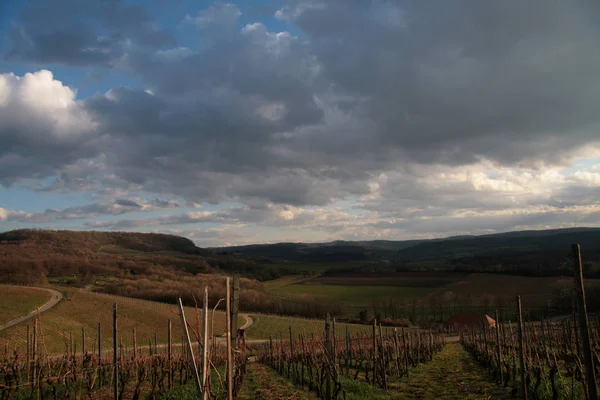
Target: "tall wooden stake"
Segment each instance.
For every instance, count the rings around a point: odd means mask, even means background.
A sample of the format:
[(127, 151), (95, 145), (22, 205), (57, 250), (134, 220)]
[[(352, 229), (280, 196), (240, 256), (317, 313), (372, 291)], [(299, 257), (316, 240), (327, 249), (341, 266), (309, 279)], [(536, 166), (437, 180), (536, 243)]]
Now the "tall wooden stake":
[(208, 288), (209, 287), (205, 286), (204, 294), (203, 311), (203, 370), (202, 368), (203, 374), (202, 382), (203, 392), (203, 400), (208, 400), (207, 382), (208, 374), (208, 348), (209, 344), (208, 337), (209, 339), (208, 310)]
[(227, 341), (227, 386), (228, 400), (233, 400), (233, 361), (232, 356), (231, 333), (231, 290), (230, 279), (228, 276), (226, 279), (226, 303)]
[(34, 389), (36, 388), (37, 376), (36, 377), (37, 369), (37, 364), (36, 360), (37, 352), (37, 323), (38, 323), (37, 319), (34, 319), (33, 328), (33, 334), (32, 355), (33, 362), (32, 377), (32, 384)]
[(102, 343), (101, 328), (101, 324), (102, 323), (98, 322), (98, 329), (97, 327), (98, 333), (97, 335), (98, 339), (98, 366), (101, 367), (102, 365)]
[(82, 355), (85, 355), (86, 351), (85, 336), (85, 327), (82, 326), (81, 330), (82, 340)]
[(27, 336), (26, 347), (27, 345), (26, 354), (27, 375), (28, 380), (29, 380), (31, 367), (30, 356), (31, 356), (30, 331), (30, 327), (28, 324), (27, 327), (26, 332)]
[[(325, 329), (325, 351), (329, 360), (331, 356), (331, 323), (330, 314), (328, 313), (326, 314)], [(330, 372), (326, 374), (326, 387), (325, 400), (331, 400), (331, 374)]]
[(592, 355), (589, 325), (585, 295), (583, 276), (583, 272), (580, 247), (579, 244), (573, 244), (571, 248), (573, 263), (575, 286), (575, 290), (579, 308), (580, 324), (580, 328), (583, 345), (584, 359), (587, 387), (588, 394), (590, 399), (598, 399), (598, 394), (596, 382)]
[(499, 313), (497, 308), (495, 312), (496, 322), (495, 326), (496, 330), (496, 342), (497, 360), (498, 366), (499, 378), (501, 385), (503, 382), (502, 361), (501, 353), (500, 340), (500, 328)]
[(182, 324), (184, 333), (184, 337), (186, 341), (189, 355), (192, 361), (194, 369), (197, 387), (200, 396), (202, 396), (203, 391), (199, 375), (198, 368), (196, 363), (191, 341), (187, 324), (186, 320), (183, 305), (180, 297), (178, 300)]
[(231, 339), (233, 343), (231, 344), (237, 349), (237, 335), (238, 319), (239, 307), (240, 285), (240, 278), (237, 274), (233, 278), (233, 286), (231, 294), (231, 331), (232, 335)]
[(524, 349), (523, 332), (523, 328), (522, 309), (521, 300), (520, 296), (517, 296), (518, 316), (518, 333), (519, 347), (520, 367), (521, 383), (521, 387), (523, 399), (527, 400), (528, 397), (527, 392), (527, 384), (525, 376), (525, 366)]
[(381, 356), (380, 360), (381, 370), (381, 374), (383, 382), (384, 390), (387, 390), (387, 384), (386, 367), (387, 363), (386, 360), (386, 356), (382, 331), (382, 327), (380, 323), (379, 325), (379, 345), (381, 348)]
[(172, 359), (172, 326), (171, 319), (168, 319), (168, 345), (167, 343), (168, 349), (168, 385), (169, 389), (171, 389), (173, 385), (173, 380)]
[(376, 333), (377, 321), (375, 318), (373, 322), (372, 333), (373, 357), (373, 361), (372, 380), (373, 386), (376, 386), (377, 370), (377, 337)]
[(113, 361), (114, 367), (113, 372), (114, 370), (113, 385), (113, 396), (114, 400), (118, 400), (118, 358), (117, 349), (118, 345), (117, 338), (117, 303), (114, 303), (113, 308)]
[(133, 346), (133, 351), (134, 359), (138, 358), (137, 357), (137, 343), (136, 332), (136, 328), (134, 327), (132, 328)]

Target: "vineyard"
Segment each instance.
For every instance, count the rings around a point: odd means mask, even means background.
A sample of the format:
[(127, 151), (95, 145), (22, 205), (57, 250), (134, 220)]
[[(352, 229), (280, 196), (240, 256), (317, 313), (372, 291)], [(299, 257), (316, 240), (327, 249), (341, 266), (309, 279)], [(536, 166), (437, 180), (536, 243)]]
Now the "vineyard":
[[(524, 323), (522, 327), (522, 348), (520, 344), (520, 329), (518, 325), (509, 323), (496, 325), (495, 329), (478, 329), (461, 335), (461, 343), (479, 362), (487, 368), (497, 381), (506, 387), (511, 387), (514, 391), (522, 390), (524, 378), (526, 392), (534, 399), (580, 399), (587, 398), (585, 368), (583, 356), (583, 344), (577, 319), (573, 318), (559, 322), (550, 322), (544, 321)], [(600, 324), (594, 322), (590, 328), (593, 346), (592, 351), (594, 364), (597, 371), (599, 363)], [(521, 365), (521, 347), (523, 356)]]
[(327, 399), (345, 398), (344, 388), (341, 377), (362, 381), (382, 389), (386, 390), (391, 380), (397, 380), (408, 375), (411, 367), (416, 367), (419, 363), (431, 361), (435, 353), (440, 352), (444, 345), (443, 337), (432, 332), (414, 331), (407, 333), (394, 329), (391, 334), (387, 332), (375, 321), (372, 327), (372, 333), (351, 335), (347, 328), (342, 336), (336, 334), (336, 324), (328, 318), (325, 323), (325, 334), (321, 337), (304, 333), (297, 336), (289, 328), (289, 337), (285, 341), (282, 334), (277, 338), (271, 337), (261, 350), (257, 358), (261, 362), (270, 366), (282, 375), (299, 385), (317, 393), (320, 398)]
[[(579, 247), (573, 247), (575, 279), (571, 314), (554, 320), (539, 319), (535, 308), (524, 308), (520, 296), (515, 297), (514, 320), (501, 319), (499, 309), (494, 318), (488, 317), (458, 331), (451, 325), (441, 325), (431, 329), (382, 326), (376, 319), (369, 325), (339, 323), (328, 314), (324, 321), (255, 314), (249, 320), (250, 328), (235, 329), (239, 304), (239, 279), (226, 279), (227, 295), (209, 310), (208, 287), (194, 308), (185, 308), (180, 299), (177, 310), (171, 305), (168, 312), (154, 314), (151, 318), (171, 317), (159, 322), (167, 333), (149, 335), (147, 329), (142, 334), (130, 325), (134, 304), (129, 300), (112, 304), (112, 319), (106, 318), (106, 302), (115, 298), (108, 296), (95, 297), (96, 311), (105, 310), (96, 329), (91, 329), (88, 320), (76, 330), (63, 331), (58, 344), (52, 327), (38, 314), (31, 323), (9, 328), (0, 357), (0, 400), (19, 399), (195, 399), (210, 400), (233, 399), (318, 398), (327, 400), (350, 399), (460, 399), (577, 399), (596, 400), (600, 363), (600, 317), (590, 318), (587, 313)], [(221, 303), (225, 303), (225, 312), (216, 311)], [(47, 341), (47, 330), (53, 340)]]
[[(159, 345), (156, 333), (146, 344), (138, 343), (135, 328), (131, 333), (130, 340), (124, 341), (125, 335), (118, 333), (118, 304), (113, 305), (112, 335), (109, 339), (110, 348), (103, 347), (107, 340), (98, 323), (98, 330), (91, 334), (82, 327), (80, 342), (72, 333), (63, 336), (65, 349), (62, 355), (47, 350), (43, 325), (39, 314), (34, 320), (32, 327), (26, 325), (25, 350), (21, 351), (22, 346), (5, 344), (3, 353), (0, 357), (0, 399), (91, 399), (104, 398), (124, 399), (157, 398), (175, 388), (194, 382), (205, 399), (230, 398), (239, 392), (245, 374), (247, 358), (241, 338), (231, 337), (231, 318), (227, 318), (226, 338), (222, 339), (216, 336), (215, 324), (216, 306), (212, 311), (208, 309), (208, 292), (206, 288), (202, 313), (196, 307), (195, 322), (190, 323), (186, 320), (184, 308), (180, 300), (178, 316), (184, 333), (182, 340), (183, 344), (174, 345), (171, 319), (167, 321), (167, 342)], [(226, 299), (228, 316), (231, 310), (231, 296)], [(236, 346), (236, 351), (232, 352), (232, 345)], [(79, 350), (76, 343), (82, 344)]]
[(579, 246), (574, 244), (572, 254), (575, 266), (575, 289), (573, 293), (572, 316), (559, 322), (537, 321), (524, 322), (524, 316), (520, 296), (516, 300), (516, 323), (501, 323), (496, 319), (495, 329), (492, 331), (484, 327), (461, 334), (461, 343), (477, 360), (489, 369), (499, 383), (521, 393), (523, 398), (546, 399), (587, 399), (594, 400), (598, 398), (597, 387), (600, 369), (600, 316), (594, 323), (589, 321), (586, 307)]

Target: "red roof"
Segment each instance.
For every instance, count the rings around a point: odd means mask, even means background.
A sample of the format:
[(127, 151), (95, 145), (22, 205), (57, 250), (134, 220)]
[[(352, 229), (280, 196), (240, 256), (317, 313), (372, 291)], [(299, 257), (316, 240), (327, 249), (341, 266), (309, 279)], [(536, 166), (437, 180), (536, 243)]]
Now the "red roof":
[(476, 328), (480, 328), (485, 325), (488, 328), (494, 328), (496, 325), (496, 321), (487, 315), (485, 314), (458, 314), (451, 317), (445, 324), (456, 329), (462, 329), (474, 327)]

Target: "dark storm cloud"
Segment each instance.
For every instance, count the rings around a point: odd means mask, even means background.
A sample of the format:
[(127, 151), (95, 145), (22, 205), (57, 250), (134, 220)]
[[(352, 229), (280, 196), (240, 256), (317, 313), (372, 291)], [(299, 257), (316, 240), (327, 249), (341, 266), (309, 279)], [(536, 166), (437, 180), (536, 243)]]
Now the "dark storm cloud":
[(4, 56), (10, 60), (47, 64), (63, 64), (75, 66), (86, 66), (109, 65), (125, 51), (130, 44), (157, 48), (165, 46), (171, 46), (176, 43), (174, 37), (168, 32), (156, 27), (145, 9), (138, 6), (125, 5), (119, 0), (93, 1), (69, 0), (33, 0), (24, 10), (13, 23), (8, 35), (10, 46)]
[[(386, 171), (399, 170), (404, 178), (381, 183), (378, 200), (364, 207), (383, 213), (394, 208), (419, 207), (431, 202), (433, 215), (455, 209), (500, 209), (516, 206), (525, 207), (541, 198), (524, 199), (516, 204), (510, 196), (497, 197), (492, 190), (476, 198), (469, 196), (472, 185), (453, 182), (450, 186), (422, 186), (422, 170), (431, 163), (452, 167), (490, 160), (501, 166), (546, 165), (562, 162), (584, 146), (598, 142), (600, 87), (600, 68), (598, 8), (590, 2), (534, 1), (363, 1), (331, 0), (323, 1), (289, 1), (276, 15), (302, 31), (301, 37), (270, 31), (260, 22), (240, 27), (241, 10), (233, 5), (220, 3), (185, 18), (184, 22), (198, 42), (193, 48), (173, 47), (159, 50), (151, 48), (174, 43), (155, 29), (145, 12), (110, 1), (99, 15), (107, 34), (99, 35), (95, 25), (84, 28), (64, 22), (71, 17), (48, 14), (57, 24), (35, 26), (44, 11), (39, 4), (23, 14), (12, 32), (24, 43), (12, 50), (34, 52), (41, 39), (64, 34), (69, 50), (44, 46), (44, 50), (67, 63), (105, 63), (119, 55), (119, 67), (136, 77), (147, 90), (118, 87), (77, 102), (67, 111), (68, 119), (85, 113), (88, 136), (33, 135), (37, 127), (19, 120), (1, 137), (14, 152), (0, 154), (0, 178), (48, 175), (74, 163), (77, 158), (101, 157), (103, 161), (98, 171), (124, 186), (128, 183), (148, 192), (181, 196), (188, 202), (240, 201), (254, 204), (268, 202), (300, 206), (329, 204), (333, 200), (366, 195), (372, 191), (370, 184)], [(38, 140), (69, 144), (64, 156), (54, 159), (42, 144), (23, 150)], [(15, 153), (28, 161), (41, 154), (39, 164), (16, 174), (21, 165), (34, 165), (29, 161), (6, 162)], [(88, 19), (84, 6), (64, 0), (56, 4), (69, 5)], [(123, 48), (125, 37), (138, 45)], [(549, 201), (577, 203), (577, 199), (555, 199)], [(15, 135), (15, 126), (25, 133)]]
[(483, 155), (506, 163), (518, 162), (530, 157), (551, 157), (552, 152), (574, 147), (597, 138), (598, 121), (596, 106), (599, 90), (600, 53), (593, 50), (600, 37), (598, 21), (600, 17), (598, 6), (590, 2), (492, 0), (483, 2), (469, 1), (328, 1), (294, 1), (280, 13), (306, 32), (325, 76), (350, 95), (368, 99), (361, 107), (378, 126), (372, 134), (372, 147), (390, 146), (402, 149), (405, 157), (421, 162), (468, 163)]

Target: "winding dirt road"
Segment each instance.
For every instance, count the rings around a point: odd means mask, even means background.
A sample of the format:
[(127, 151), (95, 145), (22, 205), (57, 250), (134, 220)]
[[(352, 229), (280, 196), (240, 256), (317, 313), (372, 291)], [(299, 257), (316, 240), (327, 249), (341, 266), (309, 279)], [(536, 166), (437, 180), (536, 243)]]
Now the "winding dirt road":
[(0, 331), (11, 327), (32, 318), (39, 313), (42, 313), (50, 309), (60, 302), (63, 297), (61, 293), (55, 290), (47, 288), (35, 288), (37, 289), (44, 290), (48, 292), (52, 295), (52, 298), (42, 306), (26, 315), (16, 318), (6, 323), (0, 325)]
[(248, 328), (253, 324), (253, 320), (250, 315), (246, 314), (239, 314), (246, 319), (246, 323), (240, 327), (238, 328), (240, 329), (244, 329), (244, 330)]

